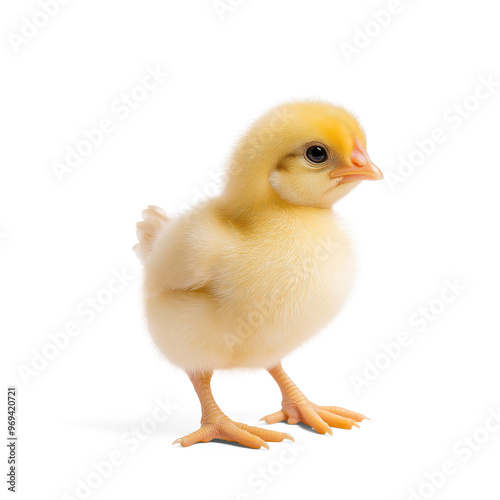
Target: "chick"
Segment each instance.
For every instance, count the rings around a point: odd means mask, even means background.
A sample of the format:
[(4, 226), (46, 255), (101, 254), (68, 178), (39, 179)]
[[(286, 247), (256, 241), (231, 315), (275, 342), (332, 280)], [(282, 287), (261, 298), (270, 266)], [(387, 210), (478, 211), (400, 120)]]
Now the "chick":
[(331, 426), (349, 429), (367, 417), (342, 408), (316, 405), (308, 400), (283, 370), (280, 360), (324, 327), (340, 310), (353, 282), (353, 258), (349, 241), (331, 207), (363, 180), (382, 180), (382, 174), (367, 155), (365, 133), (354, 116), (343, 108), (319, 101), (302, 101), (278, 106), (257, 120), (237, 145), (231, 158), (223, 194), (171, 221), (160, 208), (150, 206), (143, 213), (143, 222), (138, 223), (138, 243), (134, 249), (144, 264), (145, 274), (144, 286), (145, 308), (149, 330), (156, 345), (170, 362), (186, 371), (200, 400), (202, 412), (201, 429), (174, 441), (184, 446), (216, 439), (236, 442), (252, 448), (268, 447), (267, 443), (293, 438), (287, 434), (232, 421), (220, 409), (213, 397), (210, 384), (213, 371), (242, 367), (267, 369), (282, 391), (282, 409), (263, 418), (268, 424), (285, 420), (292, 424), (303, 422), (321, 433), (332, 433)]

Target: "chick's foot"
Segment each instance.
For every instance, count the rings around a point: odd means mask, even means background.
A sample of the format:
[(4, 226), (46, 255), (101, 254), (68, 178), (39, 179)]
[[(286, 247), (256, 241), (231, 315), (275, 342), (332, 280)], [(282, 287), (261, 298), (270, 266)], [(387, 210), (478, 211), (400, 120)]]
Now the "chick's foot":
[(261, 419), (269, 424), (286, 421), (290, 424), (294, 424), (302, 422), (311, 427), (319, 433), (323, 434), (327, 433), (332, 434), (331, 427), (346, 429), (350, 429), (354, 426), (359, 427), (358, 423), (367, 417), (355, 412), (338, 407), (326, 406), (319, 406), (305, 399), (304, 401), (290, 402), (283, 402), (282, 410), (266, 416)]
[(212, 373), (197, 372), (188, 374), (199, 397), (202, 409), (202, 420), (200, 429), (173, 442), (173, 444), (180, 443), (183, 448), (199, 442), (208, 442), (215, 439), (236, 442), (244, 446), (256, 449), (263, 447), (269, 449), (267, 442), (279, 442), (289, 438), (293, 442), (293, 438), (288, 434), (251, 426), (241, 423), (233, 421), (222, 412), (215, 401), (212, 394), (210, 384)]
[(198, 442), (208, 442), (215, 439), (236, 442), (244, 446), (256, 449), (263, 447), (269, 449), (267, 442), (280, 442), (286, 439), (294, 440), (289, 434), (273, 431), (257, 427), (250, 426), (243, 423), (235, 422), (230, 419), (221, 412), (219, 420), (213, 423), (203, 423), (200, 429), (188, 435), (176, 440), (173, 444), (180, 443), (184, 448)]
[(332, 434), (331, 427), (350, 429), (354, 426), (359, 427), (358, 423), (367, 418), (363, 415), (343, 408), (331, 406), (319, 406), (309, 401), (291, 380), (279, 364), (268, 370), (280, 387), (283, 396), (282, 409), (261, 419), (270, 424), (286, 421), (290, 424), (294, 424), (302, 422), (311, 427), (319, 433), (323, 434), (327, 433)]

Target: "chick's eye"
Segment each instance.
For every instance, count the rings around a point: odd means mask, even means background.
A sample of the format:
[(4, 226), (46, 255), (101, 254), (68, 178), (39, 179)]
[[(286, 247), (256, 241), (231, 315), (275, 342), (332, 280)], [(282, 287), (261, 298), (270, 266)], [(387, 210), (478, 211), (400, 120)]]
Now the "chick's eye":
[(320, 146), (312, 146), (307, 149), (306, 154), (307, 157), (311, 162), (316, 163), (323, 163), (327, 158), (327, 154), (326, 149)]

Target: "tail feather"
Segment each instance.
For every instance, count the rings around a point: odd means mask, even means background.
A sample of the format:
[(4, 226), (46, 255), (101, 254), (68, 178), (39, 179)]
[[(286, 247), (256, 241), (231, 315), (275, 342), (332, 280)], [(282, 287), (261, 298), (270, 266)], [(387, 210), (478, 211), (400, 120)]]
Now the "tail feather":
[(158, 207), (150, 205), (146, 209), (142, 211), (143, 220), (137, 223), (137, 237), (139, 241), (133, 248), (134, 251), (141, 262), (144, 263), (151, 252), (153, 247), (154, 241), (162, 227), (170, 220), (162, 209)]

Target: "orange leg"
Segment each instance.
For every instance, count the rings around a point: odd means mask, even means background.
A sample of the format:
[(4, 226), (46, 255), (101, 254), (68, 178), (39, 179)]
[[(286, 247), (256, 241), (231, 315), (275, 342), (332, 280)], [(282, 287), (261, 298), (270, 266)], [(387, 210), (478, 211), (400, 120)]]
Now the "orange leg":
[(294, 440), (291, 436), (287, 434), (257, 427), (253, 427), (242, 423), (234, 422), (223, 413), (218, 406), (213, 397), (210, 384), (212, 373), (195, 372), (188, 374), (201, 403), (202, 413), (201, 425), (200, 429), (188, 435), (176, 440), (173, 444), (180, 443), (184, 448), (198, 442), (206, 442), (216, 439), (237, 442), (245, 446), (256, 449), (263, 447), (269, 449), (267, 442), (279, 442), (285, 439)]
[(282, 392), (282, 409), (261, 419), (270, 424), (286, 420), (290, 424), (294, 424), (302, 422), (312, 427), (319, 433), (323, 434), (327, 433), (332, 434), (331, 426), (346, 429), (350, 429), (354, 426), (360, 427), (357, 423), (368, 417), (358, 413), (338, 407), (328, 406), (319, 406), (309, 401), (288, 376), (283, 369), (280, 363), (267, 370), (276, 381)]

